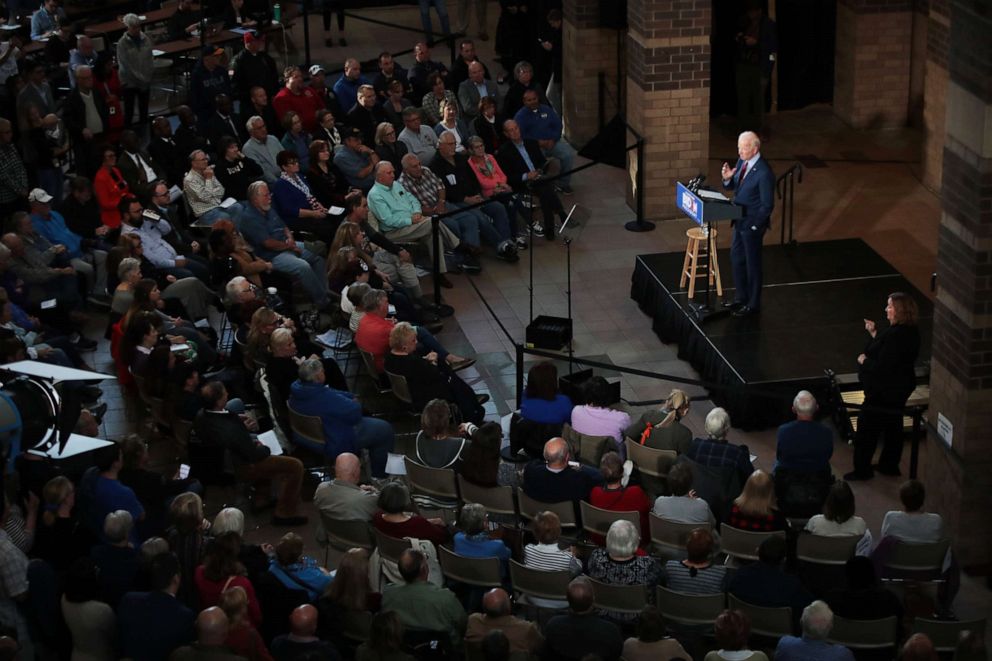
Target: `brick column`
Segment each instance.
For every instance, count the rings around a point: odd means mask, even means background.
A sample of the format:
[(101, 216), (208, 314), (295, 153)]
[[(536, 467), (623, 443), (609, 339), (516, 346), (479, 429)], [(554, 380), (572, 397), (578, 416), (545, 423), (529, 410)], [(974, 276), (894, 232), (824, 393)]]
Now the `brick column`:
[(950, 8), (947, 0), (934, 0), (928, 5), (927, 43), (925, 64), (923, 117), (924, 121), (924, 139), (922, 159), (922, 173), (923, 183), (927, 188), (939, 192), (941, 187), (942, 167), (944, 154), (948, 75), (948, 46), (950, 23)]
[(604, 112), (607, 122), (617, 113), (616, 90), (623, 82), (617, 80), (617, 50), (618, 30), (599, 27), (599, 0), (564, 0), (563, 7), (563, 120), (566, 135), (572, 144), (582, 146), (598, 133), (599, 97), (598, 81), (601, 71), (607, 78)]
[(912, 0), (838, 0), (835, 61), (834, 110), (841, 119), (855, 128), (905, 126), (908, 118), (912, 46)]
[(992, 80), (992, 19), (988, 1), (954, 0), (950, 3), (946, 97), (946, 132), (942, 171), (942, 214), (937, 257), (938, 289), (935, 311), (932, 358), (930, 420), (935, 427), (939, 413), (953, 424), (953, 443), (948, 448), (931, 429), (922, 466), (928, 493), (928, 507), (944, 516), (946, 535), (951, 538), (963, 568), (992, 573), (992, 519), (987, 515), (992, 504), (992, 276), (992, 88), (987, 81)]
[(677, 217), (674, 201), (675, 182), (708, 170), (711, 4), (710, 0), (630, 0), (628, 7), (629, 29), (627, 43), (627, 122), (646, 139), (645, 164), (637, 163), (635, 151), (629, 152), (628, 161), (629, 172), (628, 201), (632, 201), (636, 169), (641, 166), (647, 168), (649, 186), (643, 191), (646, 219)]

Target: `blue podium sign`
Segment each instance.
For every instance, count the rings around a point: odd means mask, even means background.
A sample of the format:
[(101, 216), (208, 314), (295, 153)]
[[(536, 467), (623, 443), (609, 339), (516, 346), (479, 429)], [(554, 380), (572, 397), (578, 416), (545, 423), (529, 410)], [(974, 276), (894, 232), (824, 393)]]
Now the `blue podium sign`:
[(691, 219), (699, 225), (704, 225), (704, 203), (699, 197), (684, 186), (681, 182), (677, 182), (676, 193), (676, 205)]

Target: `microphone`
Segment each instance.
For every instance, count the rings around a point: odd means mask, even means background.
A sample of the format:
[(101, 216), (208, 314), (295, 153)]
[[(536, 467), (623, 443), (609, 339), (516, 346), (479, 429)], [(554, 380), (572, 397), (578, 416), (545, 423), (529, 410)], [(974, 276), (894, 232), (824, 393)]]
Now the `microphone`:
[(687, 188), (694, 193), (698, 192), (699, 188), (706, 179), (706, 175), (701, 173), (689, 181)]

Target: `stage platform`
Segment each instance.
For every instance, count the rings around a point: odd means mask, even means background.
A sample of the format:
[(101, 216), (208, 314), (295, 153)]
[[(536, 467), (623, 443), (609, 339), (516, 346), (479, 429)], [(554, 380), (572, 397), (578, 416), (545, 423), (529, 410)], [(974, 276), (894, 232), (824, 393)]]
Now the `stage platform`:
[[(723, 313), (699, 323), (688, 303), (687, 291), (678, 286), (684, 252), (641, 255), (636, 258), (630, 295), (653, 320), (653, 329), (663, 343), (678, 343), (680, 358), (692, 364), (704, 380), (717, 385), (711, 391), (713, 402), (728, 409), (734, 427), (749, 429), (768, 428), (790, 418), (791, 400), (800, 388), (812, 390), (823, 406), (827, 404), (828, 382), (824, 371), (829, 369), (840, 375), (857, 373), (856, 359), (868, 339), (862, 319), (870, 318), (884, 328), (886, 298), (890, 292), (903, 291), (913, 296), (920, 307), (921, 352), (919, 362), (929, 361), (932, 334), (933, 308), (931, 302), (860, 238), (763, 247), (764, 282), (761, 313), (739, 319)], [(717, 251), (724, 288), (724, 300), (734, 300), (729, 248)], [(699, 277), (694, 303), (705, 301), (704, 279)], [(711, 307), (722, 311), (715, 289), (710, 295)]]

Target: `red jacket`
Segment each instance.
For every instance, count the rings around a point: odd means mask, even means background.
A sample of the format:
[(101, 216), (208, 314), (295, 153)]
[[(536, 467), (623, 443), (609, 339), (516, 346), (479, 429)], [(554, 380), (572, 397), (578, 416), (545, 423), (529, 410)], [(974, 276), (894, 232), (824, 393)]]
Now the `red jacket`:
[[(650, 532), (648, 514), (652, 506), (652, 502), (640, 486), (632, 485), (620, 490), (608, 490), (599, 486), (593, 488), (587, 501), (596, 508), (619, 512), (626, 511), (638, 511), (640, 519), (641, 545), (645, 545), (650, 539)], [(600, 538), (592, 540), (599, 545), (605, 544), (605, 539), (598, 536), (590, 536)]]
[(112, 229), (120, 227), (121, 221), (121, 215), (118, 209), (118, 205), (121, 199), (130, 194), (129, 188), (120, 171), (114, 166), (112, 175), (106, 168), (101, 166), (94, 177), (93, 184), (93, 190), (101, 211), (101, 222)]
[[(326, 107), (322, 98), (309, 87), (305, 87), (300, 94), (293, 94), (288, 87), (283, 87), (275, 96), (272, 101), (273, 108), (280, 123), (287, 111), (294, 111), (300, 115), (304, 130), (311, 134), (317, 130), (316, 112)], [(274, 128), (269, 126), (270, 133)]]
[(355, 335), (355, 342), (359, 349), (374, 354), (376, 368), (381, 372), (384, 368), (384, 356), (389, 350), (389, 335), (394, 326), (394, 322), (372, 313), (367, 313), (362, 317)]

